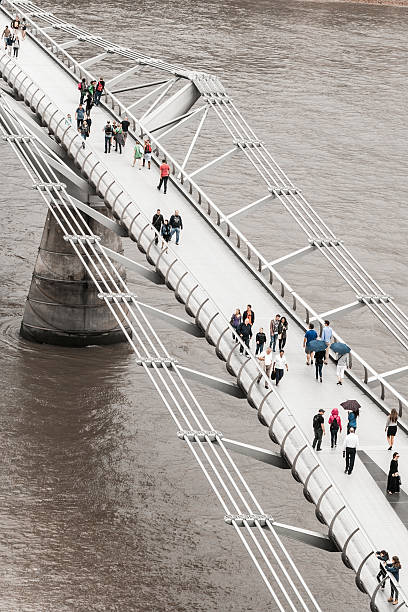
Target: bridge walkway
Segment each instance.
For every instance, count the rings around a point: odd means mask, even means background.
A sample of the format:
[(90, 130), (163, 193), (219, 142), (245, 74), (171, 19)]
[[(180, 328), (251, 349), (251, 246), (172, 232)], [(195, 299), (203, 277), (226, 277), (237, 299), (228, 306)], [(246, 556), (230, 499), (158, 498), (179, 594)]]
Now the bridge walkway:
[[(184, 229), (179, 247), (180, 255), (204, 288), (228, 316), (237, 307), (243, 308), (247, 303), (251, 303), (255, 312), (255, 331), (261, 326), (268, 331), (270, 319), (279, 311), (282, 315), (281, 307), (232, 253), (226, 244), (217, 238), (210, 227), (176, 188), (170, 182), (167, 196), (157, 191), (158, 172), (153, 163), (150, 171), (131, 167), (133, 141), (130, 137), (122, 155), (114, 153), (105, 156), (103, 127), (107, 119), (113, 120), (109, 113), (100, 107), (92, 110), (92, 134), (86, 145), (98, 155), (101, 161), (116, 177), (149, 218), (159, 207), (167, 218), (178, 208), (183, 219)], [(331, 410), (347, 399), (357, 399), (362, 406), (358, 427), (361, 448), (384, 470), (388, 471), (391, 452), (386, 451), (385, 414), (349, 380), (345, 380), (342, 387), (336, 386), (335, 365), (325, 365), (323, 385), (315, 381), (313, 368), (305, 366), (305, 357), (301, 347), (304, 332), (291, 321), (289, 312), (288, 340), (285, 350), (289, 368), (279, 387), (280, 394), (291, 408), (294, 417), (308, 438), (312, 438), (312, 418), (319, 408), (325, 408), (327, 418)], [(325, 467), (353, 511), (360, 519), (371, 541), (379, 548), (386, 547), (391, 554), (399, 554), (404, 562), (408, 544), (408, 532), (359, 458), (352, 476), (345, 475), (341, 451), (342, 435), (337, 449), (331, 450), (327, 434), (318, 458)], [(33, 42), (27, 39), (22, 45), (19, 63), (64, 112), (74, 116), (79, 97), (74, 81), (56, 63)], [(399, 430), (394, 447), (401, 453), (402, 480), (405, 484), (404, 467), (408, 453), (408, 437)], [(408, 572), (401, 572), (401, 586), (408, 589)], [(237, 403), (237, 419), (240, 410), (249, 409), (247, 405)], [(342, 410), (341, 415), (345, 423), (346, 412)], [(403, 483), (403, 489), (408, 493), (408, 489)]]

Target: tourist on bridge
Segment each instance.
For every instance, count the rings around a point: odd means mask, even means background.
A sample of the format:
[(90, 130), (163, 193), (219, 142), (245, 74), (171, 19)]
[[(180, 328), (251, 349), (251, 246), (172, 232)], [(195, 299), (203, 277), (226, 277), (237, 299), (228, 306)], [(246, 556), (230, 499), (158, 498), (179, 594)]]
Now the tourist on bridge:
[(77, 128), (79, 131), (82, 127), (82, 124), (84, 120), (85, 116), (85, 111), (81, 103), (77, 109), (76, 108), (75, 116), (77, 123)]
[[(239, 308), (238, 307), (232, 315), (230, 321), (231, 326), (237, 331), (240, 326), (242, 323), (242, 318), (241, 313)], [(236, 334), (233, 333), (232, 336), (235, 341), (238, 342)]]
[(20, 41), (18, 37), (19, 36), (14, 36), (13, 43), (13, 57), (17, 59), (18, 57), (20, 46)]
[(325, 409), (319, 409), (318, 413), (314, 415), (313, 419), (313, 423), (314, 437), (312, 446), (314, 450), (316, 447), (316, 451), (321, 451), (322, 438), (325, 433), (324, 419), (324, 415)]
[(67, 126), (72, 125), (72, 117), (70, 113), (69, 112), (66, 116), (65, 121), (65, 125)]
[(87, 115), (86, 114), (85, 119), (87, 123), (88, 129), (88, 137), (90, 134), (92, 124), (92, 120), (90, 116), (91, 115)]
[(157, 184), (157, 188), (160, 192), (160, 190), (163, 183), (164, 189), (164, 194), (168, 193), (167, 192), (167, 184), (169, 177), (170, 171), (170, 167), (167, 162), (166, 159), (162, 159), (162, 163), (160, 166), (160, 178), (158, 186)]
[(24, 18), (22, 19), (21, 28), (22, 36), (22, 40), (25, 40), (26, 36), (26, 32), (27, 28), (26, 19)]
[(339, 431), (342, 432), (342, 428), (341, 419), (338, 413), (338, 409), (334, 407), (329, 418), (329, 422), (331, 438), (331, 448), (337, 447), (337, 436)]
[(310, 353), (307, 348), (307, 344), (313, 340), (316, 340), (318, 335), (316, 331), (314, 329), (314, 324), (310, 322), (308, 331), (306, 331), (303, 341), (303, 347), (305, 348), (306, 356), (307, 354), (307, 359), (306, 364), (308, 365), (313, 364), (313, 352)]
[(182, 219), (180, 215), (178, 210), (176, 210), (174, 214), (170, 217), (170, 221), (169, 222), (172, 229), (171, 230), (171, 239), (173, 236), (175, 232), (176, 235), (176, 245), (179, 245), (180, 235), (181, 230), (182, 232), (183, 226)]
[[(382, 564), (387, 562), (389, 559), (389, 555), (387, 551), (383, 550), (379, 551), (376, 551), (376, 556), (378, 560), (379, 558), (380, 564), (380, 569), (376, 577), (378, 582), (382, 582), (387, 575), (383, 565)], [(380, 587), (383, 589), (385, 588), (385, 580)]]
[(89, 116), (92, 109), (94, 104), (94, 100), (93, 95), (92, 95), (88, 92), (85, 102), (86, 112), (87, 116), (88, 114)]
[(357, 447), (359, 442), (358, 437), (353, 427), (351, 427), (349, 432), (345, 438), (343, 446), (343, 458), (344, 456), (346, 461), (345, 472), (349, 475), (352, 473), (354, 466)]
[(130, 121), (129, 121), (127, 116), (125, 116), (124, 121), (123, 119), (120, 125), (121, 125), (123, 136), (124, 142), (124, 146), (125, 146), (128, 135), (128, 133), (130, 125)]
[(86, 140), (89, 136), (89, 129), (88, 124), (86, 120), (84, 120), (81, 127), (80, 131), (82, 139), (83, 139), (82, 146), (84, 149), (85, 147), (85, 142)]
[(275, 353), (276, 347), (276, 343), (278, 339), (279, 333), (280, 314), (276, 314), (275, 319), (270, 320), (270, 346), (273, 350)]
[(398, 470), (398, 465), (399, 453), (394, 451), (393, 456), (391, 461), (388, 475), (387, 486), (387, 493), (391, 495), (400, 492), (400, 487), (401, 481), (400, 476)]
[(283, 377), (285, 367), (288, 372), (288, 366), (286, 358), (284, 355), (284, 349), (280, 350), (279, 356), (276, 357), (273, 365), (273, 369), (275, 373), (276, 386), (278, 386), (280, 381)]
[(96, 86), (94, 96), (94, 102), (95, 106), (99, 106), (101, 97), (103, 93), (105, 86), (105, 82), (102, 76), (100, 78)]
[[(387, 571), (391, 573), (395, 581), (399, 583), (399, 572), (401, 569), (401, 564), (398, 556), (392, 556), (392, 564), (386, 564)], [(398, 590), (394, 585), (392, 581), (390, 581), (391, 593), (390, 598), (387, 600), (394, 605), (398, 605)]]
[[(156, 231), (160, 234), (162, 225), (163, 225), (164, 221), (163, 215), (161, 213), (160, 209), (157, 209), (156, 213), (153, 215), (152, 224)], [(155, 244), (158, 244), (158, 237), (156, 234), (155, 240)]]
[(256, 350), (255, 355), (256, 355), (263, 352), (265, 343), (266, 343), (266, 336), (264, 332), (262, 327), (261, 327), (256, 335)]
[(329, 363), (328, 362), (328, 358), (330, 345), (332, 343), (333, 339), (333, 331), (331, 327), (330, 328), (330, 324), (329, 320), (325, 320), (325, 324), (323, 328), (321, 338), (326, 344), (326, 349), (325, 364)]
[(110, 122), (110, 120), (109, 119), (103, 129), (105, 136), (105, 154), (111, 152), (111, 145), (113, 132), (113, 128)]
[(119, 149), (119, 154), (122, 154), (122, 146), (123, 148), (125, 143), (124, 139), (123, 132), (122, 128), (120, 124), (117, 124), (114, 128), (113, 130), (115, 142), (115, 152), (118, 152), (118, 147)]
[(168, 243), (170, 241), (171, 235), (171, 227), (168, 220), (166, 219), (163, 224), (161, 228), (161, 234), (163, 238), (163, 242), (162, 246), (164, 246), (164, 242)]
[(142, 165), (143, 151), (141, 146), (137, 141), (134, 147), (133, 161), (132, 166), (133, 168), (138, 160), (140, 160), (139, 163), (139, 170), (143, 169), (142, 168)]
[(243, 319), (248, 318), (251, 325), (254, 325), (255, 319), (255, 315), (251, 305), (249, 303), (243, 313)]
[[(262, 352), (258, 358), (261, 366), (264, 370), (267, 378), (269, 379), (271, 375), (272, 366), (273, 360), (273, 355), (272, 350), (269, 346), (266, 350)], [(257, 379), (257, 383), (261, 382), (262, 375), (260, 374)], [(269, 388), (268, 384), (265, 380), (265, 388)]]
[(357, 428), (357, 419), (359, 415), (359, 407), (355, 407), (353, 410), (349, 410), (348, 415), (348, 420), (347, 431), (349, 434), (349, 430), (350, 431), (352, 427), (355, 432)]
[(345, 369), (349, 367), (349, 360), (348, 353), (344, 353), (346, 354), (341, 355), (338, 360), (337, 363), (337, 367), (336, 371), (338, 379), (337, 385), (342, 385), (342, 381), (344, 378)]
[(80, 105), (82, 105), (87, 92), (88, 86), (85, 78), (82, 78), (81, 82), (79, 83), (78, 84), (78, 89), (80, 92)]
[(90, 96), (92, 100), (92, 105), (94, 101), (94, 99), (96, 88), (96, 80), (92, 80), (89, 85), (87, 90), (88, 96)]
[(7, 39), (6, 46), (8, 55), (12, 56), (12, 50), (14, 39), (14, 38), (13, 34), (9, 31), (10, 33)]
[(143, 167), (145, 167), (145, 163), (147, 162), (149, 171), (151, 168), (151, 159), (152, 149), (151, 145), (150, 140), (149, 138), (146, 138), (144, 142), (144, 150), (143, 163)]
[(11, 32), (7, 25), (2, 34), (3, 39), (4, 43), (4, 48), (6, 52), (7, 49), (7, 43), (8, 39), (11, 35)]
[(11, 22), (11, 27), (14, 31), (17, 36), (19, 31), (21, 22), (20, 23), (20, 18), (17, 14), (16, 16)]
[(280, 320), (278, 328), (278, 332), (279, 350), (281, 350), (285, 347), (287, 338), (288, 322), (285, 316), (283, 316)]
[[(238, 333), (245, 345), (249, 348), (250, 339), (252, 338), (252, 326), (248, 318), (246, 318), (244, 322), (240, 325), (238, 329)], [(245, 351), (242, 345), (240, 347), (240, 352), (241, 354)], [(244, 355), (248, 355), (247, 351)]]
[(322, 379), (323, 367), (325, 355), (325, 351), (317, 351), (315, 354), (315, 373), (316, 381), (320, 380), (321, 384), (322, 383)]
[(394, 407), (387, 419), (386, 423), (385, 430), (387, 434), (387, 441), (389, 446), (388, 450), (392, 450), (392, 448), (394, 441), (396, 433), (397, 435), (398, 424), (397, 426), (398, 420), (398, 413)]

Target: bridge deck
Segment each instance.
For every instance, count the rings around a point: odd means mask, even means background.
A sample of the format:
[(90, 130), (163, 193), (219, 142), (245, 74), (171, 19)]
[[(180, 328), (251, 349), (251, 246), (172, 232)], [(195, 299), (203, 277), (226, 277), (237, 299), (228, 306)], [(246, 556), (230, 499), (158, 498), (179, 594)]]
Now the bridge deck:
[[(152, 170), (131, 168), (133, 141), (129, 138), (124, 154), (104, 155), (104, 141), (103, 126), (110, 116), (100, 107), (92, 110), (92, 134), (86, 145), (94, 151), (149, 217), (160, 207), (167, 218), (178, 208), (185, 226), (179, 247), (181, 256), (198, 280), (228, 316), (236, 307), (243, 308), (248, 302), (252, 304), (256, 317), (255, 331), (261, 326), (268, 331), (270, 318), (282, 310), (275, 301), (233, 254), (226, 244), (217, 238), (209, 226), (191, 206), (180, 192), (170, 183), (167, 196), (157, 191), (158, 171), (152, 163)], [(386, 450), (385, 425), (385, 414), (349, 381), (345, 380), (342, 387), (336, 386), (335, 365), (324, 366), (324, 384), (316, 383), (314, 376), (314, 368), (306, 367), (304, 354), (301, 348), (303, 333), (289, 318), (288, 342), (285, 350), (289, 365), (289, 373), (285, 375), (279, 387), (281, 394), (291, 408), (295, 418), (308, 437), (312, 437), (312, 417), (319, 408), (325, 408), (327, 418), (332, 409), (346, 399), (356, 398), (362, 406), (358, 427), (361, 448), (387, 473), (391, 454)], [(377, 548), (387, 548), (391, 554), (398, 554), (403, 558), (408, 548), (408, 532), (359, 458), (352, 476), (345, 475), (341, 453), (342, 435), (337, 450), (330, 450), (330, 435), (325, 436), (322, 452), (318, 456), (356, 515), (360, 518), (367, 533)], [(22, 45), (19, 64), (30, 73), (38, 84), (64, 111), (74, 116), (79, 96), (72, 79), (58, 67), (56, 63), (33, 42), (27, 39)], [(401, 454), (401, 461), (403, 484), (405, 458), (408, 454), (408, 438), (399, 430), (395, 447)], [(408, 589), (408, 572), (401, 572), (401, 584)], [(346, 412), (340, 409), (343, 423), (346, 419)], [(6, 19), (0, 9), (0, 17)]]

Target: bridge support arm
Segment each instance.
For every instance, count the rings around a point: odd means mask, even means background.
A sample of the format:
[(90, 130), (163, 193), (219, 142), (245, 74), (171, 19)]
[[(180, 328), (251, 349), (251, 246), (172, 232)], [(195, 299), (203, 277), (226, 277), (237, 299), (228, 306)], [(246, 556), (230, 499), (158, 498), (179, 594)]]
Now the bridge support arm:
[(200, 371), (195, 370), (182, 366), (178, 366), (178, 368), (186, 378), (196, 381), (227, 394), (242, 399), (246, 396), (236, 384), (204, 373)]
[[(249, 444), (245, 444), (237, 441), (226, 438), (222, 438), (222, 441), (225, 447), (230, 450), (270, 465), (284, 469), (288, 469), (289, 466), (280, 453), (279, 453), (255, 446)], [(217, 440), (214, 444), (218, 444)]]

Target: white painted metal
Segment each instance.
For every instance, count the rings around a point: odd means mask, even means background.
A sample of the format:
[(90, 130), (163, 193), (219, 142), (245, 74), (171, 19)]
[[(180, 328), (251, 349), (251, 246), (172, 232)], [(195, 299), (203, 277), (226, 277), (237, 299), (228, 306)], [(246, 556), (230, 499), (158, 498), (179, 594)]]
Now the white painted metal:
[(309, 245), (304, 247), (272, 261), (267, 264), (262, 266), (262, 270), (263, 270), (283, 264), (287, 263), (291, 263), (297, 259), (307, 254), (309, 254), (315, 250), (315, 248), (313, 245)]
[(225, 217), (229, 220), (238, 216), (242, 216), (251, 211), (256, 206), (266, 201), (271, 198), (271, 195), (268, 194), (268, 195), (261, 198), (249, 204), (230, 214)]
[(228, 157), (237, 151), (237, 147), (234, 147), (216, 158), (208, 162), (199, 168), (189, 174), (189, 179), (190, 179), (197, 175), (222, 162)]
[(108, 52), (104, 52), (95, 56), (85, 60), (80, 63), (81, 67), (86, 68), (90, 67), (99, 62), (100, 62), (108, 56)]
[(184, 366), (179, 366), (179, 368), (184, 374), (185, 378), (199, 382), (229, 395), (243, 399), (244, 395), (242, 391), (235, 383), (229, 382), (224, 380)]

